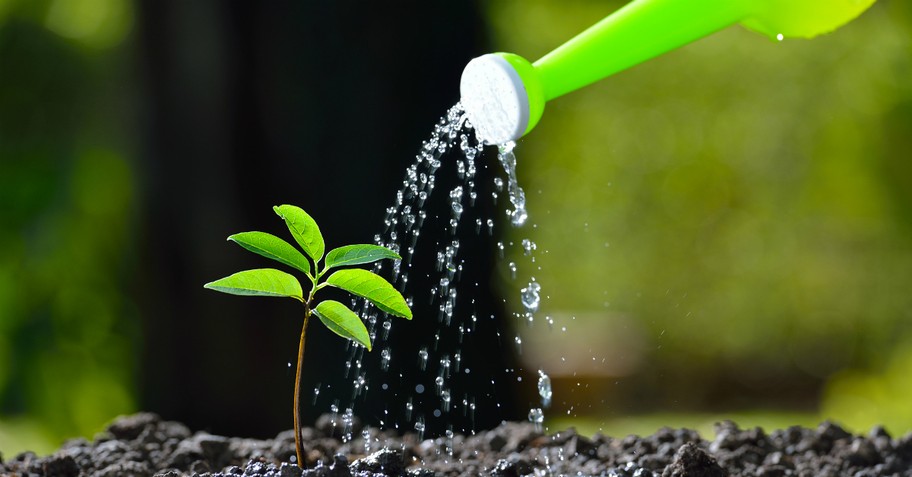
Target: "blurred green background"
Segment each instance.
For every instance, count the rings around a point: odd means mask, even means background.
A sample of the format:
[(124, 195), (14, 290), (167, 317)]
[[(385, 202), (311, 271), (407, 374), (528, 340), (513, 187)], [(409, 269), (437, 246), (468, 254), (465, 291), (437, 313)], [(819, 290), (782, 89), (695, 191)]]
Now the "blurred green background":
[[(510, 232), (514, 244), (527, 237), (539, 244), (534, 266), (515, 245), (507, 258), (522, 265), (517, 280), (497, 269), (510, 304), (533, 270), (547, 297), (539, 314), (554, 317), (557, 328), (517, 326), (527, 369), (545, 368), (555, 383), (555, 403), (547, 415), (551, 426), (574, 423), (588, 432), (651, 432), (660, 425), (705, 427), (712, 419), (735, 417), (744, 425), (812, 424), (830, 417), (860, 432), (879, 422), (896, 434), (912, 430), (912, 281), (912, 7), (901, 0), (881, 0), (859, 19), (835, 33), (810, 41), (772, 42), (736, 26), (548, 104), (541, 123), (517, 148), (520, 181), (527, 193), (532, 224)], [(128, 0), (0, 0), (0, 450), (7, 456), (26, 449), (49, 453), (66, 437), (92, 435), (115, 415), (146, 408), (139, 369), (145, 341), (142, 321), (154, 318), (137, 303), (144, 270), (135, 245), (146, 231), (136, 216), (149, 166), (138, 160), (145, 98), (136, 81), (147, 72), (136, 66), (137, 29), (143, 10)], [(500, 0), (482, 4), (480, 21), (489, 29), (491, 48), (537, 58), (623, 4), (605, 1)], [(454, 95), (464, 57), (453, 58), (452, 80), (428, 88), (441, 102), (429, 116), (417, 116), (418, 133), (384, 130), (382, 134), (411, 152)], [(250, 221), (232, 220), (200, 241), (211, 245)], [(390, 37), (386, 44), (420, 40), (380, 28), (370, 34)], [(206, 17), (187, 17), (183, 27), (207, 33)], [(398, 98), (405, 103), (423, 93), (403, 87)], [(379, 225), (380, 205), (371, 214)]]
[(125, 286), (133, 256), (131, 246), (135, 233), (131, 210), (135, 205), (135, 172), (128, 157), (136, 139), (130, 126), (131, 85), (126, 76), (124, 45), (134, 17), (128, 0), (68, 1), (29, 1), (1, 0), (0, 5), (0, 449), (6, 456), (29, 448), (46, 453), (68, 436), (91, 435), (113, 416), (136, 409), (136, 347), (139, 342), (137, 312)]

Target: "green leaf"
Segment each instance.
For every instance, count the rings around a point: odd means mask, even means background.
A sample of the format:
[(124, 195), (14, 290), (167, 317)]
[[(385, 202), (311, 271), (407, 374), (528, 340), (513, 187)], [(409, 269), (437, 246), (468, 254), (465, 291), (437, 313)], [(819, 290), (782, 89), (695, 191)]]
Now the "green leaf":
[(274, 206), (274, 211), (285, 221), (294, 238), (308, 256), (312, 258), (316, 264), (323, 256), (325, 248), (324, 240), (317, 224), (308, 214), (298, 207), (289, 205)]
[(307, 258), (299, 251), (287, 242), (273, 235), (266, 233), (253, 231), (255, 232), (245, 232), (232, 235), (227, 239), (235, 242), (244, 248), (260, 255), (274, 260), (297, 269), (309, 275), (311, 274), (311, 265)]
[(327, 253), (326, 258), (326, 267), (329, 268), (343, 266), (357, 265), (371, 263), (383, 259), (402, 259), (399, 255), (388, 248), (376, 245), (362, 244), (350, 245), (337, 248)]
[(368, 332), (364, 324), (357, 314), (356, 314), (343, 304), (339, 302), (331, 300), (325, 300), (317, 305), (314, 310), (319, 319), (332, 331), (344, 338), (353, 340), (363, 345), (370, 351), (372, 347)]
[(381, 277), (371, 272), (361, 269), (345, 269), (334, 272), (326, 281), (328, 284), (369, 300), (384, 312), (409, 319), (413, 318), (412, 313), (401, 294), (391, 284)]
[(273, 269), (256, 269), (252, 270), (242, 271), (221, 279), (205, 284), (205, 288), (236, 295), (251, 296), (291, 297), (303, 302), (303, 292), (300, 284), (295, 277), (287, 273)]

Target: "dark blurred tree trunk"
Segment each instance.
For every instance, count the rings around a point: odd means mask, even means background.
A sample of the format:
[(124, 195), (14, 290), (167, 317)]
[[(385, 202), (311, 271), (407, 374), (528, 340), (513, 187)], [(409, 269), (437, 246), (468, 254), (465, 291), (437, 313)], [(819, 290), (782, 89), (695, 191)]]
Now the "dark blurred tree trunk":
[[(138, 3), (140, 70), (148, 100), (142, 112), (147, 133), (140, 171), (143, 189), (140, 305), (143, 311), (145, 342), (141, 402), (143, 407), (195, 427), (228, 434), (265, 436), (290, 427), (293, 370), (285, 365), (294, 361), (302, 309), (297, 302), (229, 297), (204, 290), (201, 284), (241, 269), (268, 266), (262, 259), (223, 241), (229, 234), (245, 230), (264, 230), (284, 236), (282, 225), (270, 208), (279, 203), (302, 205), (321, 225), (329, 247), (372, 241), (408, 165), (435, 122), (458, 98), (458, 79), (465, 62), (486, 50), (479, 8), (474, 2), (188, 2), (145, 0)], [(313, 328), (308, 346), (305, 397), (315, 383), (338, 390), (350, 386), (339, 375), (346, 356), (343, 341)], [(462, 277), (465, 283), (481, 282), (475, 300), (480, 313), (502, 315), (490, 288), (491, 244), (478, 238), (462, 253), (477, 256), (476, 276)], [(503, 409), (475, 414), (475, 427), (484, 428), (518, 415), (508, 386), (500, 386), (498, 399)], [(497, 338), (494, 332), (474, 344), (483, 358), (477, 365), (500, 369), (512, 368), (510, 351), (491, 357)], [(382, 403), (367, 402), (356, 413), (376, 423)], [(327, 409), (304, 405), (307, 421)], [(419, 327), (410, 333), (404, 326), (402, 340), (418, 340)]]

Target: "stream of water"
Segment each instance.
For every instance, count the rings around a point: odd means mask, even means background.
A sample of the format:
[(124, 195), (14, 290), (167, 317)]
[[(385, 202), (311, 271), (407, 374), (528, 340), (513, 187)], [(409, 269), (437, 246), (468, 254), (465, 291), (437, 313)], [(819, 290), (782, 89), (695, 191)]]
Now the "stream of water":
[[(527, 238), (518, 244), (493, 241), (497, 224), (521, 228), (529, 219), (524, 192), (517, 179), (513, 142), (498, 146), (497, 156), (502, 172), (489, 170), (486, 163), (479, 163), (484, 151), (458, 102), (435, 126), (429, 139), (423, 143), (384, 218), (385, 229), (374, 241), (399, 253), (403, 260), (375, 266), (374, 271), (388, 277), (404, 295), (410, 307), (426, 300), (435, 316), (415, 316), (414, 320), (437, 320), (429, 333), (415, 342), (395, 348), (390, 344), (399, 327), (417, 325), (387, 316), (363, 300), (352, 301), (353, 309), (361, 313), (376, 348), (373, 354), (351, 343), (344, 371), (351, 384), (350, 392), (335, 392), (329, 408), (344, 440), (351, 440), (352, 421), (360, 404), (373, 399), (387, 404), (373, 417), (380, 426), (404, 431), (415, 430), (421, 438), (428, 428), (442, 429), (441, 435), (452, 436), (454, 430), (464, 433), (475, 433), (475, 413), (482, 406), (490, 406), (496, 412), (508, 404), (499, 401), (498, 387), (536, 384), (538, 401), (530, 404), (527, 418), (539, 428), (552, 401), (551, 381), (545, 370), (535, 370), (531, 377), (520, 368), (504, 369), (513, 382), (502, 383), (503, 377), (481, 375), (467, 363), (477, 363), (493, 350), (480, 349), (473, 336), (487, 331), (495, 320), (493, 312), (480, 315), (475, 299), (481, 292), (479, 283), (463, 283), (463, 273), (478, 258), (464, 252), (467, 226), (475, 233), (468, 238), (494, 248), (500, 267), (505, 267), (511, 280), (516, 280), (521, 266), (513, 262), (504, 264), (507, 248), (521, 247), (523, 262), (535, 267), (536, 244)], [(543, 292), (532, 270), (518, 297), (507, 297), (507, 301), (520, 300), (522, 312), (514, 312), (514, 329), (535, 324)], [(419, 271), (415, 259), (424, 236), (433, 236), (435, 264), (430, 271)], [(446, 211), (441, 214), (428, 207), (436, 188), (445, 188)], [(512, 338), (501, 336), (504, 331), (494, 329), (498, 342), (512, 343), (518, 355), (524, 351), (518, 332)], [(447, 161), (455, 161), (455, 180), (437, 175)], [(502, 221), (477, 204), (487, 200), (506, 215)], [(368, 373), (370, 360), (379, 360), (379, 373)], [(314, 389), (313, 402), (316, 406), (322, 390), (318, 384)], [(445, 229), (444, 233), (425, 229), (428, 222)], [(549, 326), (553, 326), (553, 319), (545, 317)], [(533, 379), (522, 382), (524, 374)]]

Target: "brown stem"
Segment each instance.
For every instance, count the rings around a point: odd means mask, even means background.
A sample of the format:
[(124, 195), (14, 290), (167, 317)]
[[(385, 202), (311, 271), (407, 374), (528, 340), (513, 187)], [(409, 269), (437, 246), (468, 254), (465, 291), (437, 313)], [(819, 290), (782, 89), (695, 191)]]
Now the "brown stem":
[(304, 468), (304, 463), (301, 439), (300, 393), (306, 332), (308, 321), (311, 314), (309, 303), (304, 307), (306, 308), (299, 345), (297, 363), (295, 384), (294, 397), (294, 429), (296, 457), (298, 466), (302, 469)]

